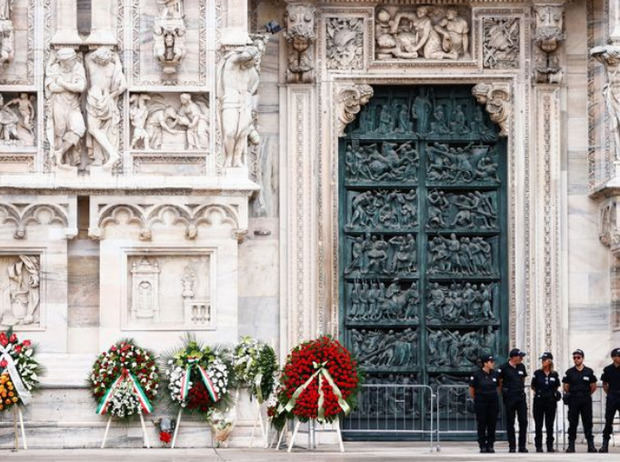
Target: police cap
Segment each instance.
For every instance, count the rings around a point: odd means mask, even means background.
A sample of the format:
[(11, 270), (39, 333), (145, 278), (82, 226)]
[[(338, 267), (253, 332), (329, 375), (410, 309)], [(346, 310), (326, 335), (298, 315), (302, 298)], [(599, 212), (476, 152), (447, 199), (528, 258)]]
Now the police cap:
[(546, 360), (548, 359), (553, 360), (553, 356), (551, 352), (545, 352), (541, 355), (540, 359), (542, 360)]
[(509, 354), (509, 357), (514, 357), (518, 356), (523, 357), (527, 354), (518, 349), (519, 348), (515, 348), (511, 350)]

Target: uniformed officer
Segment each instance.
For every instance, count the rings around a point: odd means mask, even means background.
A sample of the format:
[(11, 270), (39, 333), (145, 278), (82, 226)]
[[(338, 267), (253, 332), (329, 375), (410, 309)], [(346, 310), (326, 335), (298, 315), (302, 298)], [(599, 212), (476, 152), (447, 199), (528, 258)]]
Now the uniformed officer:
[(588, 452), (596, 452), (594, 445), (592, 431), (592, 400), (591, 395), (595, 392), (597, 379), (592, 369), (588, 368), (583, 364), (584, 356), (584, 352), (580, 349), (576, 349), (573, 353), (573, 359), (575, 366), (567, 370), (562, 380), (564, 392), (564, 401), (568, 406), (568, 418), (569, 422), (568, 439), (568, 445), (566, 452), (575, 453), (575, 444), (578, 421), (580, 415), (588, 447)]
[(607, 395), (605, 414), (605, 426), (603, 432), (603, 441), (599, 452), (603, 453), (607, 453), (610, 436), (613, 431), (613, 422), (616, 412), (620, 412), (620, 348), (615, 348), (611, 353), (613, 363), (604, 368), (601, 378), (604, 390)]
[(518, 418), (519, 426), (519, 439), (518, 449), (520, 453), (528, 452), (526, 447), (527, 429), (527, 408), (525, 392), (525, 379), (527, 376), (526, 367), (521, 363), (525, 353), (516, 348), (510, 351), (509, 356), (509, 361), (502, 365), (498, 370), (500, 381), (500, 388), (502, 393), (506, 418), (506, 428), (509, 446), (509, 452), (515, 452), (516, 448), (514, 423), (516, 414)]
[(547, 452), (555, 452), (553, 447), (554, 437), (554, 423), (557, 407), (557, 402), (561, 396), (558, 390), (560, 386), (560, 380), (559, 376), (553, 367), (553, 355), (549, 352), (544, 352), (540, 358), (542, 362), (542, 367), (534, 372), (531, 382), (531, 387), (535, 394), (533, 402), (533, 412), (535, 423), (535, 442), (536, 452), (543, 452), (542, 441), (542, 430), (544, 422), (546, 430), (546, 442)]
[(474, 399), (474, 406), (477, 423), (478, 440), (481, 453), (494, 453), (495, 432), (499, 406), (498, 393), (499, 379), (497, 371), (494, 370), (495, 362), (493, 356), (489, 354), (481, 355), (481, 369), (475, 371), (470, 378), (469, 385), (470, 396)]

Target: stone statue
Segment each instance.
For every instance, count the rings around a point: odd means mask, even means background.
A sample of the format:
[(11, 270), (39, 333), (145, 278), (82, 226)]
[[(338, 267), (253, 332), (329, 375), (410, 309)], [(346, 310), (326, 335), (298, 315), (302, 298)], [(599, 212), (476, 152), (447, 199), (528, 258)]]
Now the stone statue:
[(301, 4), (288, 4), (284, 18), (287, 27), (285, 37), (287, 41), (288, 49), (288, 64), (287, 81), (294, 83), (311, 83), (313, 79), (314, 61), (314, 42), (316, 41), (315, 24), (314, 18), (316, 9), (313, 5)]
[(554, 5), (543, 4), (539, 5), (534, 5), (535, 27), (535, 32), (534, 41), (537, 46), (535, 50), (535, 78), (537, 82), (544, 83), (559, 83), (562, 78), (562, 74), (559, 62), (557, 51), (561, 43), (564, 39), (563, 26), (563, 5)]
[(17, 130), (17, 138), (23, 141), (27, 144), (34, 144), (34, 131), (35, 105), (34, 96), (31, 96), (27, 93), (21, 93), (18, 97), (11, 99), (5, 106), (6, 108), (15, 107), (19, 118)]
[(46, 67), (45, 86), (48, 111), (50, 115), (48, 118), (47, 137), (51, 147), (51, 154), (56, 166), (77, 166), (80, 162), (79, 144), (86, 130), (83, 116), (81, 110), (81, 95), (86, 87), (86, 80), (84, 68), (75, 51), (71, 48), (62, 48), (51, 54), (50, 61)]
[(4, 104), (4, 97), (0, 93), (0, 136), (3, 142), (10, 142), (19, 138), (17, 132), (17, 127), (19, 119), (16, 113), (8, 107), (10, 103)]
[(149, 112), (147, 103), (152, 98), (148, 95), (144, 94), (133, 94), (130, 98), (130, 119), (133, 130), (131, 141), (130, 149), (137, 149), (141, 143), (143, 149), (149, 149), (149, 136), (146, 127), (146, 123)]
[(86, 101), (86, 106), (88, 133), (87, 144), (89, 157), (92, 161), (92, 166), (102, 166), (108, 170), (120, 159), (118, 151), (119, 145), (120, 121), (120, 112), (118, 106), (118, 99), (127, 87), (120, 60), (118, 54), (108, 46), (101, 46), (95, 50), (87, 54), (85, 59), (89, 82), (89, 86)]
[(603, 93), (606, 103), (608, 112), (611, 122), (611, 128), (614, 139), (615, 151), (615, 160), (620, 161), (620, 62), (620, 46), (614, 45), (596, 46), (590, 50), (590, 55), (604, 65), (607, 73), (607, 81), (603, 89)]
[(187, 149), (206, 149), (209, 145), (209, 129), (208, 108), (203, 101), (194, 102), (189, 93), (182, 93), (180, 96), (181, 105), (177, 112), (178, 116), (177, 121), (178, 124), (186, 127)]
[(186, 54), (185, 38), (186, 28), (184, 20), (183, 5), (183, 0), (159, 0), (160, 10), (159, 15), (154, 20), (153, 30), (154, 38), (153, 52), (156, 59), (161, 63), (164, 74), (174, 74)]
[(257, 144), (261, 141), (254, 122), (253, 113), (256, 109), (261, 59), (265, 51), (268, 36), (257, 36), (252, 42), (245, 46), (233, 49), (224, 55), (221, 61), (218, 79), (218, 94), (220, 102), (220, 117), (223, 140), (226, 167), (240, 167), (245, 165), (248, 143)]
[(39, 290), (40, 275), (39, 258), (34, 256), (19, 255), (18, 260), (7, 268), (9, 284), (2, 299), (3, 305), (0, 310), (0, 325), (8, 326), (29, 325), (34, 323), (40, 299)]
[(14, 59), (14, 28), (11, 16), (13, 8), (13, 0), (0, 0), (0, 64), (7, 65)]

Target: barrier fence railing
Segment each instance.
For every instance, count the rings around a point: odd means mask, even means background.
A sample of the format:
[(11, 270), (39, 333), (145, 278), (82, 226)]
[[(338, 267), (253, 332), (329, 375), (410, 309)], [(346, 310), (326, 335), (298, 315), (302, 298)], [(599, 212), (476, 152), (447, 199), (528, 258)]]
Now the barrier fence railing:
[(429, 437), (430, 451), (432, 451), (435, 431), (433, 427), (435, 407), (435, 396), (431, 387), (427, 385), (409, 384), (364, 384), (358, 396), (358, 407), (343, 421), (342, 432), (348, 437), (361, 437), (370, 434), (405, 438), (417, 435), (422, 438)]

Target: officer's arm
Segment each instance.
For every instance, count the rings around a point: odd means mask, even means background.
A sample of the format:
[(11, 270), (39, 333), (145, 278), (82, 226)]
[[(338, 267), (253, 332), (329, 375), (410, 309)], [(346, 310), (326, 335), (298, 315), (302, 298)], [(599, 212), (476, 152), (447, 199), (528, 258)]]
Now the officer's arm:
[(603, 382), (603, 389), (606, 394), (608, 394), (609, 388), (609, 383), (607, 382)]
[(569, 393), (569, 389), (570, 387), (568, 383), (564, 383), (563, 385), (563, 389), (564, 393)]
[(590, 391), (592, 395), (596, 390), (597, 388), (597, 386), (596, 382), (594, 382), (590, 384)]
[(469, 389), (469, 393), (471, 398), (474, 399), (475, 397), (475, 388), (472, 386), (470, 386)]

